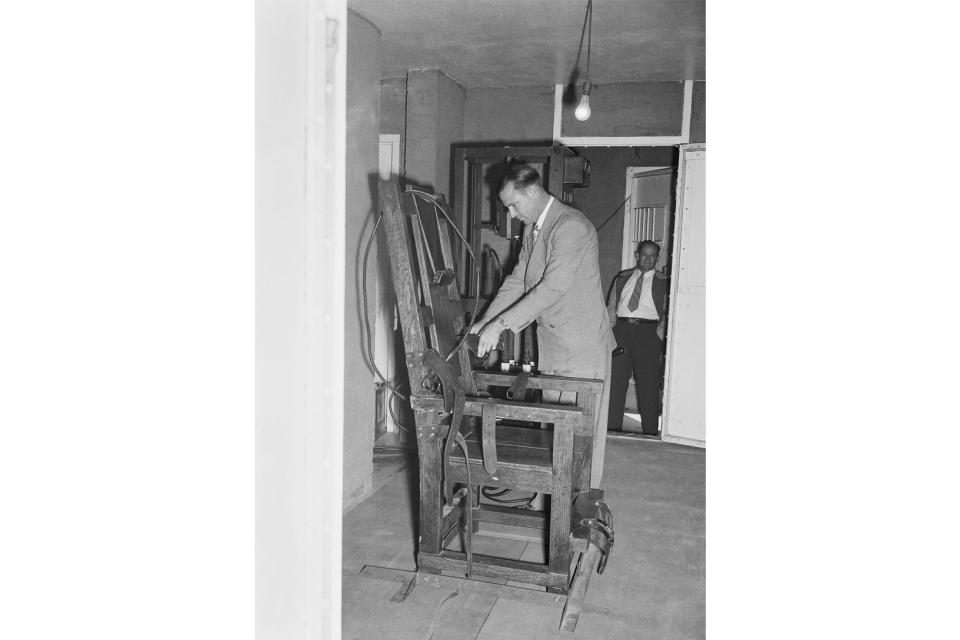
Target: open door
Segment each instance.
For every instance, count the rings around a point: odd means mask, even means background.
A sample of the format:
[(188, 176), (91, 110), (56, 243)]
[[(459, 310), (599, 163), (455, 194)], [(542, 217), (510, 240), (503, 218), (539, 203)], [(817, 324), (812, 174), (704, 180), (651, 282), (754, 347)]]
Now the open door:
[(704, 144), (681, 145), (677, 180), (673, 260), (671, 270), (672, 279), (666, 353), (663, 425), (663, 441), (705, 447), (705, 148)]

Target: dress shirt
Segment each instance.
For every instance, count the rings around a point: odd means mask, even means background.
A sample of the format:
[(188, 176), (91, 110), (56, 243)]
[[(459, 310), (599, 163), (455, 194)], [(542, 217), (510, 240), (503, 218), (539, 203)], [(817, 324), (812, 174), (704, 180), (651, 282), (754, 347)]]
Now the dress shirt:
[(651, 270), (643, 274), (644, 279), (640, 297), (637, 308), (633, 311), (629, 310), (628, 305), (641, 273), (637, 268), (625, 284), (621, 292), (617, 308), (617, 317), (625, 317), (658, 320), (659, 318), (652, 296), (652, 289), (655, 271)]

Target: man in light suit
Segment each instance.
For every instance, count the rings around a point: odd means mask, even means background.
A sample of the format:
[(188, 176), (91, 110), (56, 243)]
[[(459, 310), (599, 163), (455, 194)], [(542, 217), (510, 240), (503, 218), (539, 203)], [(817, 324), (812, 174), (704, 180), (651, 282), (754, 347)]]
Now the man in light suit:
[[(598, 487), (602, 476), (605, 441), (611, 353), (616, 346), (605, 307), (599, 272), (597, 233), (592, 223), (579, 211), (565, 205), (543, 190), (540, 175), (532, 168), (523, 164), (511, 166), (504, 179), (499, 197), (512, 218), (521, 220), (525, 225), (524, 239), (516, 266), (503, 283), (483, 318), (475, 322), (472, 332), (479, 333), (479, 355), (483, 355), (496, 345), (504, 329), (519, 331), (535, 320), (538, 324), (538, 366), (541, 372), (555, 375), (605, 380), (600, 405), (596, 410), (594, 429), (591, 486)], [(572, 393), (543, 392), (546, 402), (573, 403)]]
[(655, 269), (660, 250), (659, 246), (651, 240), (643, 240), (636, 249), (637, 267), (618, 272), (609, 293), (616, 291), (608, 311), (614, 324), (614, 332), (617, 342), (625, 351), (613, 359), (608, 424), (609, 430), (622, 430), (626, 394), (631, 373), (635, 381), (642, 431), (646, 435), (657, 436), (660, 410), (660, 367), (665, 331), (667, 286), (668, 277)]

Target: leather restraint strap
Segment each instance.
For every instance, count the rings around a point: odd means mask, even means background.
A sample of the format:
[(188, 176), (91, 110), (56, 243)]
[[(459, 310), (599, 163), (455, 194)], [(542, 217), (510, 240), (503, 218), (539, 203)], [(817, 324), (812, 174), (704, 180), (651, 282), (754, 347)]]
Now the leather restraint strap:
[(572, 535), (578, 538), (584, 539), (598, 547), (602, 555), (597, 567), (597, 574), (603, 574), (614, 544), (613, 518), (612, 513), (608, 506), (603, 500), (603, 491), (598, 489), (592, 489), (579, 494), (574, 502), (572, 517)]
[(456, 436), (459, 432), (464, 410), (465, 400), (465, 394), (462, 388), (456, 382), (449, 366), (434, 349), (425, 351), (423, 358), (423, 366), (430, 369), (441, 380), (444, 398), (444, 409), (452, 414), (449, 431), (444, 443), (442, 460), (443, 474), (443, 486), (444, 502), (449, 505), (453, 498), (453, 482), (450, 475), (449, 462)]

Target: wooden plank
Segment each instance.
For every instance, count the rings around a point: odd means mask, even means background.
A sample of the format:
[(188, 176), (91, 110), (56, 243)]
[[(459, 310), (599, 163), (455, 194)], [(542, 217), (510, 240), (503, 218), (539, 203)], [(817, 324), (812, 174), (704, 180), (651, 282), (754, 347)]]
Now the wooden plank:
[[(496, 476), (489, 475), (484, 469), (481, 461), (472, 459), (470, 465), (470, 478), (472, 482), (489, 486), (539, 492), (544, 493), (550, 493), (554, 487), (550, 468), (513, 468), (501, 462)], [(451, 458), (450, 475), (455, 482), (466, 482), (467, 478), (463, 459)]]
[(491, 523), (495, 523), (528, 528), (541, 529), (546, 528), (546, 520), (545, 513), (541, 511), (521, 510), (514, 508), (483, 504), (474, 513), (474, 520)]
[[(528, 377), (528, 388), (578, 392), (590, 392), (601, 393), (603, 381), (598, 379), (575, 378), (571, 377), (536, 374)], [(512, 386), (517, 374), (475, 371), (473, 375), (476, 382), (480, 385), (488, 386), (507, 387)]]
[[(423, 331), (417, 309), (419, 305), (414, 285), (414, 275), (409, 255), (405, 223), (400, 207), (398, 187), (395, 181), (381, 181), (379, 192), (380, 205), (387, 234), (394, 288), (398, 304), (405, 351), (408, 353), (422, 351), (424, 347)], [(410, 371), (410, 380), (418, 379)]]
[[(472, 571), (477, 576), (514, 581), (562, 589), (566, 589), (568, 572), (566, 567), (562, 573), (552, 572), (545, 565), (528, 562), (478, 554), (473, 554)], [(417, 553), (418, 566), (443, 571), (448, 571), (463, 575), (466, 571), (466, 556), (462, 553), (445, 550), (439, 554)]]
[[(498, 444), (520, 447), (530, 447), (551, 450), (553, 443), (553, 433), (551, 429), (543, 429), (531, 427), (504, 425), (496, 425), (495, 436)], [(469, 441), (478, 441), (478, 436), (475, 432), (465, 437)]]
[(575, 461), (573, 475), (573, 487), (574, 491), (586, 491), (590, 489), (591, 470), (592, 466), (593, 440), (592, 436), (587, 436), (575, 435), (574, 440)]
[[(497, 405), (497, 417), (534, 422), (566, 423), (575, 424), (583, 421), (583, 412), (581, 408), (570, 405), (548, 404), (537, 404), (511, 401), (492, 398), (467, 398), (465, 404), (464, 415), (482, 416), (484, 405)], [(415, 408), (438, 411), (442, 409), (443, 404), (441, 396), (421, 396), (410, 400), (416, 404)]]
[[(566, 602), (566, 597), (550, 594), (544, 591), (533, 590), (529, 588), (497, 584), (491, 582), (471, 580), (451, 576), (418, 574), (416, 583), (437, 587), (441, 587), (451, 591), (457, 589), (461, 592), (480, 592), (498, 595), (502, 599), (543, 606), (560, 608)], [(605, 615), (609, 614), (609, 609), (584, 602), (583, 607), (583, 612)]]
[(551, 494), (549, 565), (553, 572), (568, 571), (570, 562), (569, 537), (570, 529), (570, 513), (572, 505), (572, 491), (574, 429), (571, 425), (554, 425), (553, 466), (552, 475), (554, 485)]
[(575, 536), (571, 532), (570, 541), (570, 548), (571, 552), (580, 553), (586, 552), (589, 545), (589, 540), (584, 538), (580, 538)]
[(442, 522), (440, 484), (441, 472), (440, 441), (436, 427), (438, 422), (438, 415), (433, 412), (415, 411), (419, 460), (419, 550), (429, 553), (437, 553), (441, 550)]
[(592, 543), (582, 557), (580, 563), (573, 580), (561, 618), (560, 630), (570, 632), (574, 632), (581, 612), (583, 608), (584, 599), (591, 576), (600, 557), (600, 549)]
[[(498, 455), (498, 467), (504, 467), (514, 469), (530, 469), (550, 471), (552, 464), (551, 448), (523, 446), (516, 446), (502, 443), (498, 443), (497, 447)], [(481, 443), (476, 440), (472, 433), (471, 438), (466, 440), (469, 457), (471, 461), (483, 465), (484, 460)], [(491, 473), (484, 471), (491, 476), (497, 476), (497, 472)]]

